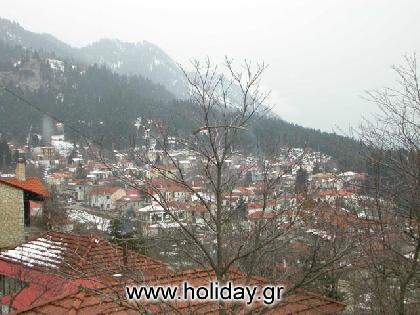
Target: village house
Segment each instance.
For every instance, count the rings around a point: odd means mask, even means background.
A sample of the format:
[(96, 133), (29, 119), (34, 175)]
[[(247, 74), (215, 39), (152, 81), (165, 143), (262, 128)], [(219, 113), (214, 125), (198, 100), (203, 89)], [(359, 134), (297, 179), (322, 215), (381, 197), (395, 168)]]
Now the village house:
[(258, 212), (266, 210), (263, 205), (262, 203), (252, 202), (248, 203), (247, 202), (246, 207), (247, 209), (249, 214), (251, 214), (255, 212)]
[(115, 209), (117, 204), (116, 201), (127, 194), (124, 189), (119, 187), (96, 187), (91, 189), (90, 194), (90, 206), (96, 208), (103, 210), (111, 210)]
[(173, 223), (177, 221), (172, 217), (175, 216), (179, 220), (184, 221), (186, 214), (185, 208), (179, 207), (178, 205), (171, 207), (165, 208), (158, 204), (152, 204), (145, 207), (136, 210), (137, 215), (141, 222), (147, 225), (156, 225), (156, 227), (161, 224)]
[(146, 170), (146, 178), (150, 179), (161, 178), (171, 179), (175, 179), (179, 172), (179, 171), (175, 165), (171, 164), (164, 164), (162, 165), (156, 165), (147, 169)]
[[(187, 204), (186, 204), (185, 208), (186, 210), (186, 214), (187, 222), (189, 222), (193, 224), (202, 225), (206, 223), (204, 222), (209, 222), (210, 218), (210, 215), (209, 210), (203, 203), (197, 202), (192, 202)], [(214, 214), (214, 209), (215, 205), (214, 204), (212, 205), (208, 205), (210, 208), (210, 212)]]
[(365, 173), (357, 173), (349, 171), (337, 175), (339, 176), (339, 177), (343, 182), (343, 187), (349, 190), (356, 192), (360, 191), (363, 187), (367, 178), (367, 174)]
[(350, 197), (354, 195), (354, 192), (350, 190), (344, 189), (337, 190), (333, 189), (325, 189), (314, 193), (310, 195), (315, 200), (319, 202), (320, 201), (327, 202), (331, 204), (332, 204), (341, 199), (344, 198)]
[[(156, 235), (161, 229), (177, 229), (181, 228), (180, 223), (190, 225), (202, 226), (210, 220), (210, 214), (208, 209), (201, 202), (172, 202), (167, 204), (167, 207), (162, 207), (162, 205), (155, 203), (136, 210), (136, 219), (140, 221), (140, 223), (143, 228), (143, 232), (149, 235)], [(214, 211), (214, 205), (211, 206), (210, 211)]]
[(160, 150), (156, 150), (153, 149), (149, 150), (148, 149), (146, 157), (149, 161), (154, 162), (160, 160), (161, 156), (164, 156), (164, 152)]
[(140, 208), (144, 206), (144, 200), (137, 195), (127, 195), (129, 194), (122, 196), (120, 199), (116, 200), (116, 210), (123, 212)]
[(112, 171), (109, 166), (102, 163), (98, 163), (93, 161), (88, 161), (86, 164), (85, 169), (88, 173), (87, 178), (88, 178), (95, 181), (101, 180), (105, 180), (113, 176)]
[(67, 187), (66, 188), (68, 193), (73, 197), (75, 201), (80, 202), (86, 201), (88, 199), (89, 193), (92, 188), (92, 184), (89, 180), (85, 179), (73, 179), (67, 183)]
[(177, 185), (173, 184), (164, 188), (165, 201), (170, 202), (186, 202), (191, 200), (191, 193), (187, 188), (180, 185)]
[(174, 182), (166, 178), (154, 178), (145, 184), (151, 189), (150, 193), (152, 193), (155, 199), (167, 202), (186, 202), (191, 201), (194, 195), (189, 188), (183, 185)]
[(24, 241), (30, 230), (31, 223), (30, 216), (31, 207), (30, 206), (30, 201), (43, 202), (49, 195), (48, 191), (37, 177), (26, 177), (25, 170), (25, 163), (23, 159), (18, 159), (16, 169), (16, 177), (0, 178), (0, 248), (12, 247)]
[(86, 176), (92, 180), (104, 180), (108, 179), (111, 175), (112, 174), (108, 171), (104, 170), (93, 170)]
[(309, 179), (310, 187), (310, 191), (329, 190), (333, 189), (334, 190), (339, 190), (343, 188), (343, 180), (334, 174), (330, 173), (317, 173), (319, 174), (311, 175)]
[(32, 150), (32, 154), (37, 165), (47, 167), (59, 164), (58, 156), (59, 157), (57, 150), (53, 147), (48, 147), (50, 146), (46, 147), (36, 147)]
[(64, 184), (70, 179), (72, 178), (72, 174), (69, 172), (56, 172), (46, 176), (45, 179), (46, 183), (50, 186), (60, 186)]
[(254, 182), (259, 181), (263, 179), (263, 176), (260, 167), (256, 164), (258, 163), (244, 163), (240, 165), (239, 168), (245, 175), (249, 182)]
[(202, 191), (205, 189), (206, 185), (204, 177), (200, 175), (196, 175), (192, 177), (187, 181), (187, 182), (190, 187), (191, 187), (196, 191)]
[(279, 217), (279, 214), (274, 211), (269, 210), (265, 211), (261, 210), (259, 210), (248, 214), (247, 217), (248, 221), (249, 221), (253, 223), (260, 221), (267, 221), (267, 223), (271, 223), (273, 226), (277, 226), (277, 222), (275, 222), (275, 219)]

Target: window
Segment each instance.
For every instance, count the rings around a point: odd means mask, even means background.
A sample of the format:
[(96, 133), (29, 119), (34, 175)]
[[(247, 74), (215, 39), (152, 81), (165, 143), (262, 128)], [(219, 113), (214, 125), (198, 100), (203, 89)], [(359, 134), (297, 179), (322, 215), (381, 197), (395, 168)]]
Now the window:
[(153, 214), (152, 217), (152, 222), (161, 222), (162, 220), (162, 214)]
[(9, 295), (9, 294), (18, 292), (25, 287), (26, 287), (26, 284), (19, 280), (20, 279), (9, 277), (4, 275), (0, 275), (0, 297)]

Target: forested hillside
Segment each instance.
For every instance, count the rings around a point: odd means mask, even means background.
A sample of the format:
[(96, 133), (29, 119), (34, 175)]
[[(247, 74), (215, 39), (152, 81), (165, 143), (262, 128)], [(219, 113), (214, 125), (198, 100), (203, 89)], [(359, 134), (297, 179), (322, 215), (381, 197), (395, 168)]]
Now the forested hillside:
[[(190, 132), (193, 124), (189, 116), (190, 108), (194, 105), (187, 101), (179, 100), (163, 86), (137, 75), (120, 75), (103, 65), (76, 63), (73, 59), (58, 58), (56, 54), (45, 50), (25, 49), (18, 45), (12, 45), (0, 40), (0, 80), (2, 84), (45, 112), (61, 120), (67, 125), (66, 136), (75, 141), (81, 136), (71, 131), (76, 129), (88, 136), (96, 139), (108, 147), (122, 147), (128, 144), (130, 137), (136, 135), (135, 122), (138, 116), (167, 124), (176, 132)], [(256, 150), (257, 142), (264, 151), (264, 139), (275, 139), (277, 144), (312, 148), (334, 157), (342, 169), (363, 169), (364, 165), (354, 159), (360, 149), (359, 143), (348, 138), (301, 127), (284, 121), (279, 118), (264, 116), (255, 120), (241, 139), (240, 146), (247, 150)], [(22, 142), (26, 141), (29, 132), (41, 134), (42, 113), (1, 90), (0, 95), (0, 132), (4, 137)]]

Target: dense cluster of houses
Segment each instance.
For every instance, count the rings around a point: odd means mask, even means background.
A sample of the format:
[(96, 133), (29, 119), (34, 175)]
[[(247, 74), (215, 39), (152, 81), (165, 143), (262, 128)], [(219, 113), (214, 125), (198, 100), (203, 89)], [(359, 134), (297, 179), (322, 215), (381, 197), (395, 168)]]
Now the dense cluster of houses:
[[(202, 158), (190, 151), (173, 148), (168, 153), (155, 149), (148, 149), (144, 157), (149, 163), (139, 163), (135, 160), (129, 158), (127, 153), (114, 151), (115, 160), (108, 163), (100, 162), (89, 159), (85, 149), (65, 141), (64, 134), (51, 135), (50, 146), (27, 148), (21, 148), (27, 158), (27, 166), (45, 169), (43, 178), (50, 190), (54, 190), (63, 205), (70, 210), (71, 218), (81, 222), (88, 221), (96, 216), (114, 217), (127, 214), (141, 226), (144, 233), (157, 233), (158, 229), (169, 227), (177, 219), (200, 224), (208, 213), (207, 209), (203, 209), (203, 200), (211, 200), (214, 196), (209, 188), (208, 178), (196, 171), (201, 166)], [(346, 205), (355, 203), (367, 174), (350, 172), (338, 173), (331, 158), (320, 153), (296, 148), (281, 151), (277, 158), (270, 161), (261, 161), (255, 157), (237, 154), (225, 162), (229, 170), (236, 173), (241, 172), (243, 178), (231, 191), (224, 193), (223, 206), (243, 209), (250, 220), (258, 216), (259, 211), (274, 211), (298, 205), (300, 196), (295, 190), (298, 170), (304, 170), (307, 175), (305, 197), (335, 205), (339, 202)], [(275, 189), (262, 200), (264, 181), (279, 181)], [(161, 202), (170, 203), (170, 208), (177, 216), (167, 215)], [(41, 214), (39, 203), (31, 203), (33, 214)], [(178, 173), (183, 173), (185, 180), (184, 184), (174, 181)], [(63, 125), (57, 124), (56, 130), (63, 132)], [(66, 230), (72, 227), (67, 221)], [(356, 211), (362, 212), (359, 206)]]
[[(155, 284), (160, 281), (177, 282), (181, 276), (165, 264), (150, 257), (140, 255), (93, 236), (81, 236), (73, 231), (74, 224), (86, 224), (91, 232), (96, 229), (109, 232), (110, 218), (124, 218), (131, 230), (144, 236), (155, 236), (165, 230), (179, 228), (181, 223), (199, 227), (205, 225), (215, 206), (213, 193), (208, 179), (199, 171), (203, 159), (189, 150), (172, 148), (168, 153), (155, 149), (148, 149), (141, 164), (130, 159), (128, 153), (115, 152), (115, 160), (99, 162), (88, 158), (85, 148), (69, 144), (61, 135), (51, 136), (51, 146), (22, 149), (27, 159), (17, 162), (16, 174), (3, 174), (0, 178), (0, 212), (5, 219), (0, 224), (0, 246), (3, 250), (0, 255), (0, 303), (3, 313), (15, 310), (24, 314), (53, 314), (56, 308), (64, 314), (69, 308), (68, 303), (77, 301), (78, 307), (74, 308), (74, 314), (85, 314), (85, 307), (96, 309), (93, 315), (111, 308), (121, 308), (121, 313), (129, 313), (129, 308), (110, 300), (103, 304), (102, 295), (118, 284), (130, 282), (123, 276), (130, 268), (141, 269), (147, 280)], [(318, 152), (306, 152), (300, 148), (282, 152), (276, 160), (264, 161), (238, 153), (226, 162), (226, 173), (241, 174), (235, 186), (223, 193), (222, 205), (237, 213), (237, 219), (250, 229), (261, 220), (272, 220), (278, 228), (288, 224), (286, 212), (292, 217), (302, 200), (311, 200), (325, 210), (318, 216), (322, 223), (347, 225), (363, 215), (363, 208), (357, 201), (367, 174), (348, 172), (338, 173), (330, 158)], [(275, 314), (293, 314), (299, 311), (311, 315), (310, 308), (331, 314), (343, 309), (343, 304), (308, 292), (289, 297), (289, 303), (280, 304)], [(52, 227), (57, 232), (35, 233), (31, 228), (32, 219), (43, 215), (43, 202), (53, 195), (67, 215), (65, 219)], [(325, 239), (331, 237), (322, 227), (305, 228), (305, 222), (314, 215), (306, 209), (299, 213), (299, 221), (306, 233)], [(194, 270), (184, 273), (192, 282), (210, 272), (206, 270)], [(39, 177), (25, 177), (25, 167), (45, 170)], [(304, 171), (304, 190), (296, 189), (297, 176)], [(240, 282), (245, 276), (233, 269), (231, 274)], [(288, 263), (285, 259), (274, 267), (284, 270)], [(158, 306), (151, 304), (145, 308), (158, 312)], [(182, 311), (186, 305), (175, 305)], [(210, 311), (216, 306), (208, 305)], [(263, 283), (264, 279), (254, 279)], [(83, 272), (76, 275), (75, 270)]]

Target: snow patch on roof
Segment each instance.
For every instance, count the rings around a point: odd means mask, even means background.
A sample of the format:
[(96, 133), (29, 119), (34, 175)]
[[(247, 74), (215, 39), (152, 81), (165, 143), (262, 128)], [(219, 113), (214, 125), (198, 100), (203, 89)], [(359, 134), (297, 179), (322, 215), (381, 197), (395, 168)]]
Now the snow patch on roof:
[(61, 242), (56, 242), (43, 238), (39, 238), (35, 240), (24, 244), (19, 246), (14, 249), (5, 251), (0, 254), (0, 258), (3, 258), (15, 262), (19, 262), (29, 267), (42, 266), (54, 268), (58, 268), (63, 260), (62, 253), (63, 250)]

